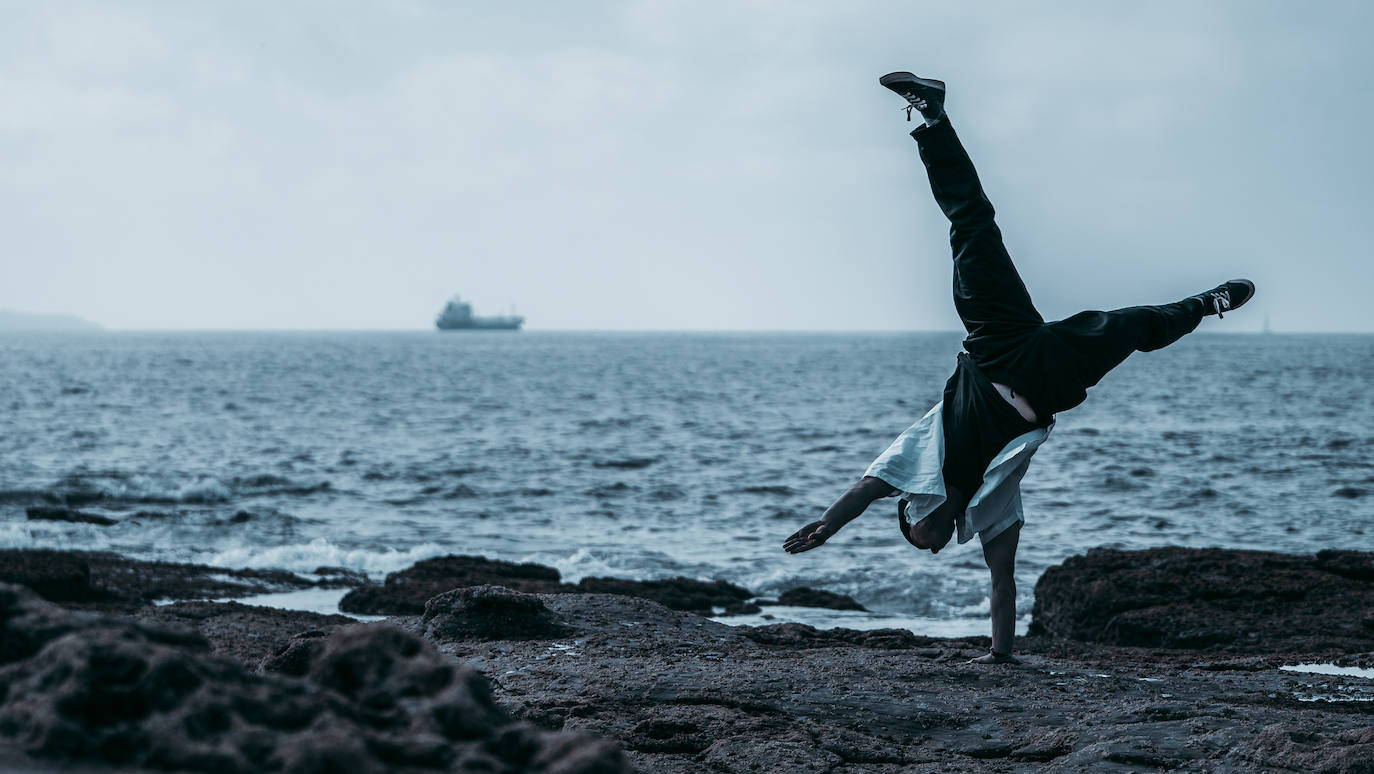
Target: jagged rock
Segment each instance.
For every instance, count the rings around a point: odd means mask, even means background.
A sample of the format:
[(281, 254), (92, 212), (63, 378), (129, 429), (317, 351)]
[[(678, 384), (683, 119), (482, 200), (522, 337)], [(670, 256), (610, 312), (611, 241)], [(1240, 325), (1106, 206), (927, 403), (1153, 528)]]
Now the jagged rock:
[(26, 516), (28, 520), (60, 521), (78, 523), (87, 523), (102, 526), (109, 526), (117, 524), (118, 520), (93, 513), (78, 510), (70, 507), (54, 506), (31, 506), (26, 509)]
[(312, 631), (324, 636), (340, 627), (357, 623), (355, 619), (340, 615), (324, 615), (310, 612), (247, 605), (231, 602), (187, 602), (137, 608), (130, 616), (144, 623), (185, 626), (195, 629), (209, 644), (211, 653), (232, 659), (246, 665), (256, 666), (268, 655), (287, 644), (291, 638), (303, 632)]
[(1137, 551), (1096, 549), (1047, 570), (1036, 585), (1031, 633), (1116, 645), (1217, 650), (1236, 653), (1350, 651), (1369, 650), (1374, 643), (1374, 627), (1363, 622), (1374, 619), (1374, 575), (1365, 575), (1374, 555), (1355, 551), (1324, 552), (1316, 557), (1221, 549), (1190, 549), (1172, 547)]
[(786, 591), (780, 595), (777, 602), (780, 605), (785, 605), (843, 610), (865, 611), (867, 610), (850, 596), (806, 587), (799, 587)]
[(133, 560), (113, 553), (35, 549), (0, 549), (0, 581), (25, 585), (51, 601), (81, 604), (98, 608), (119, 609), (150, 604), (158, 599), (195, 599), (233, 597), (315, 587), (315, 583), (288, 572), (276, 570), (237, 570), (203, 565)]
[(1369, 581), (1374, 580), (1374, 553), (1354, 551), (1328, 549), (1320, 551), (1316, 554), (1316, 564), (1318, 568), (1350, 579)]
[(270, 672), (254, 674), (234, 662), (206, 654), (207, 642), (193, 633), (63, 610), (19, 586), (0, 587), (0, 744), (43, 761), (231, 774), (255, 772), (305, 772), (478, 771), (613, 774), (630, 770), (619, 752), (608, 742), (585, 737), (545, 732), (515, 722), (493, 702), (486, 682), (470, 668), (441, 656), (421, 638), (389, 626), (359, 625), (338, 630), (293, 664), (300, 679)]
[(0, 550), (0, 582), (20, 584), (31, 589), (47, 599), (60, 602), (86, 600), (92, 596), (89, 564), (68, 552), (45, 550)]
[(889, 650), (914, 648), (930, 642), (930, 638), (922, 638), (905, 629), (856, 630), (841, 628), (820, 630), (805, 624), (793, 623), (785, 623), (756, 627), (750, 627), (743, 633), (746, 637), (761, 645), (776, 648), (804, 649), (830, 647), (857, 647)]
[(322, 566), (316, 568), (312, 573), (322, 577), (318, 583), (320, 587), (336, 588), (341, 587), (359, 587), (367, 585), (371, 582), (366, 574), (348, 568), (331, 566)]
[(538, 597), (498, 586), (485, 585), (452, 590), (433, 598), (427, 602), (421, 621), (425, 634), (436, 641), (446, 641), (458, 639), (503, 640), (555, 639), (570, 632)]
[(658, 580), (641, 581), (600, 577), (583, 578), (576, 587), (580, 592), (617, 594), (649, 599), (675, 610), (710, 615), (716, 607), (724, 608), (744, 601), (755, 596), (748, 590), (721, 580), (707, 582), (681, 577)]
[(584, 579), (576, 585), (562, 583), (556, 568), (532, 563), (518, 564), (479, 557), (450, 555), (421, 561), (405, 570), (388, 575), (383, 584), (358, 587), (343, 598), (339, 608), (348, 613), (380, 615), (412, 615), (424, 613), (427, 600), (453, 589), (486, 585), (495, 585), (530, 594), (571, 593), (607, 593), (651, 599), (673, 609), (708, 615), (716, 608), (745, 609), (738, 606), (755, 595), (746, 589), (723, 581), (705, 582), (682, 577), (647, 581), (594, 577)]
[(1366, 774), (1374, 770), (1374, 727), (1333, 733), (1309, 726), (1298, 727), (1273, 724), (1262, 729), (1250, 755), (1250, 762), (1257, 766), (1277, 768), (1293, 771), (1326, 772), (1333, 774)]
[(570, 590), (570, 586), (561, 583), (557, 569), (532, 563), (519, 564), (471, 556), (450, 555), (421, 561), (405, 570), (388, 575), (383, 584), (359, 587), (345, 596), (340, 603), (340, 609), (349, 613), (379, 615), (412, 615), (424, 613), (427, 600), (453, 589), (492, 584), (527, 593), (549, 593)]

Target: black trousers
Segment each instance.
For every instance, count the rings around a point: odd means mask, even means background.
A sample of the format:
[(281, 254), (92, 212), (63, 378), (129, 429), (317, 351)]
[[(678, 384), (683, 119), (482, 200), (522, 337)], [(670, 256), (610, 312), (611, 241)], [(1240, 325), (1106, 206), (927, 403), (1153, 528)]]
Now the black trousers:
[(1139, 306), (1107, 311), (1084, 311), (1060, 321), (1046, 323), (1036, 308), (1005, 247), (989, 201), (970, 160), (946, 115), (935, 125), (913, 131), (937, 203), (951, 222), (950, 238), (953, 255), (953, 295), (957, 311), (968, 333), (963, 346), (981, 371), (991, 380), (1003, 383), (1024, 396), (1045, 423), (1055, 414), (1081, 404), (1087, 390), (1135, 351), (1152, 351), (1169, 345), (1196, 328), (1203, 316), (1203, 304), (1191, 299), (1158, 306)]
[(1048, 323), (1040, 316), (1006, 249), (990, 203), (969, 158), (946, 115), (935, 125), (913, 131), (936, 201), (950, 221), (953, 258), (953, 293), (956, 309), (967, 331), (963, 354), (945, 389), (944, 423), (946, 440), (944, 477), (954, 501), (969, 499), (979, 486), (988, 463), (1012, 439), (1032, 428), (992, 387), (991, 381), (1001, 382), (1025, 397), (1042, 423), (1047, 425), (1055, 413), (1077, 406), (1086, 398), (1086, 391), (1134, 352), (1161, 349), (1195, 329), (1203, 316), (1203, 305), (1195, 300), (1106, 311), (1084, 311), (1063, 320)]

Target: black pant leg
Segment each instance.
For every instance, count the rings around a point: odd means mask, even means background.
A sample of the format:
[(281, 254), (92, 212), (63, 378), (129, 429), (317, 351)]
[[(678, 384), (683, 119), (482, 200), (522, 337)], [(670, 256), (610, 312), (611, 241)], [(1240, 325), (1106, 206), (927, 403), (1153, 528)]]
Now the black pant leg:
[(1204, 315), (1202, 305), (1194, 298), (1166, 305), (1130, 307), (1107, 312), (1085, 311), (1061, 321), (1050, 323), (1047, 327), (1073, 354), (1079, 379), (1085, 388), (1095, 385), (1111, 370), (1136, 351), (1148, 352), (1168, 346), (1196, 328)]
[(946, 115), (934, 126), (922, 127), (913, 132), (937, 203), (951, 222), (950, 236), (954, 262), (953, 291), (955, 305), (968, 334), (966, 346), (974, 357), (1004, 348), (1009, 342), (1000, 341), (1006, 338), (1018, 339), (1044, 322), (1037, 310), (1004, 245), (1001, 233), (994, 221), (995, 212), (981, 185), (973, 165)]

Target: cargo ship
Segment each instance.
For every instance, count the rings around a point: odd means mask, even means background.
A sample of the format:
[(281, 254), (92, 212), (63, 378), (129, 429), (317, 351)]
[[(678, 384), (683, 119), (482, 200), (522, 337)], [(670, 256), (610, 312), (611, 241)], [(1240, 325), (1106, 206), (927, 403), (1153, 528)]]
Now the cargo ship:
[(440, 330), (519, 330), (523, 324), (524, 317), (515, 315), (484, 317), (474, 315), (471, 304), (463, 301), (458, 296), (449, 301), (436, 319), (436, 327)]

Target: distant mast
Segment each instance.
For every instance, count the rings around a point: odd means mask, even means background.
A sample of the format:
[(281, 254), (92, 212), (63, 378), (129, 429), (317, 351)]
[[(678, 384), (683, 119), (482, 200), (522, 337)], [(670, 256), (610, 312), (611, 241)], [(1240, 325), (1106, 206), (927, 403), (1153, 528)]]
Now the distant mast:
[(440, 331), (459, 330), (520, 330), (525, 318), (514, 314), (502, 316), (483, 317), (475, 315), (470, 304), (455, 296), (446, 305), (436, 319), (435, 325)]
[(1273, 332), (1270, 325), (1270, 318), (1267, 313), (1263, 322), (1261, 333), (1266, 334), (1272, 334)]

